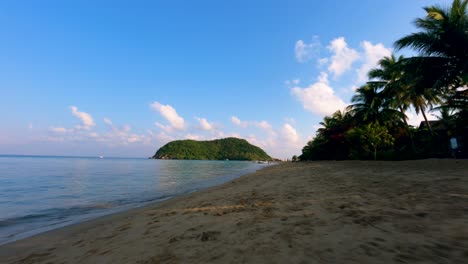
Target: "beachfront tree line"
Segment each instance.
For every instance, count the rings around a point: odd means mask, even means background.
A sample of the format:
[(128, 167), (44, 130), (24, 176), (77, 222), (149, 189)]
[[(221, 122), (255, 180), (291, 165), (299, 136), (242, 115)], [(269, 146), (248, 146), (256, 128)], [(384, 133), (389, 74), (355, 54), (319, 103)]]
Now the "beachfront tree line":
[[(315, 138), (307, 143), (299, 157), (300, 160), (339, 159), (388, 159), (392, 160), (437, 157), (448, 157), (455, 154), (451, 149), (450, 140), (457, 139), (459, 156), (468, 153), (468, 17), (467, 10), (468, 0), (454, 0), (450, 7), (433, 6), (425, 7), (426, 16), (415, 20), (415, 24), (419, 31), (397, 40), (394, 45), (397, 51), (408, 47), (417, 52), (417, 56), (406, 58), (402, 56), (391, 55), (380, 60), (377, 68), (371, 70), (368, 75), (370, 81), (356, 90), (349, 106), (342, 111), (338, 110), (330, 116), (326, 116), (321, 123), (322, 127), (317, 130)], [(425, 118), (419, 127), (409, 126), (405, 112), (411, 107)], [(437, 121), (428, 121), (427, 112), (436, 110), (440, 112)]]

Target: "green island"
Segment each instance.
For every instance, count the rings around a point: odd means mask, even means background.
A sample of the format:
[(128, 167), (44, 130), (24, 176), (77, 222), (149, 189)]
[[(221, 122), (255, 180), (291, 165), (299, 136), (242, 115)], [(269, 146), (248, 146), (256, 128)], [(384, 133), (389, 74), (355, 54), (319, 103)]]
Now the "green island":
[(231, 138), (218, 139), (209, 141), (183, 140), (177, 140), (168, 143), (159, 149), (152, 158), (155, 159), (166, 159), (189, 160), (247, 160), (252, 161), (256, 160), (267, 161), (273, 160), (265, 151), (258, 147), (251, 144), (245, 140), (231, 137)]

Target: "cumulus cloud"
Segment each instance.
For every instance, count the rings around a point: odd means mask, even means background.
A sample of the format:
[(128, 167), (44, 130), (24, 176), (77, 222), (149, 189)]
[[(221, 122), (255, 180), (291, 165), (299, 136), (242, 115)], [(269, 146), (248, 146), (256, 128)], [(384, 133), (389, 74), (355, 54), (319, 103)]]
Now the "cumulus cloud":
[(232, 123), (233, 123), (238, 126), (243, 128), (252, 127), (256, 127), (266, 131), (270, 133), (275, 133), (273, 132), (271, 124), (264, 120), (260, 121), (242, 121), (238, 118), (236, 116), (232, 116), (231, 119)]
[(81, 120), (81, 124), (72, 128), (68, 128), (55, 126), (50, 127), (49, 130), (50, 134), (44, 139), (48, 141), (63, 142), (71, 141), (76, 142), (87, 142), (104, 144), (111, 147), (127, 145), (138, 143), (148, 146), (153, 144), (155, 139), (159, 141), (159, 137), (153, 135), (149, 130), (147, 134), (143, 133), (133, 133), (130, 125), (117, 126), (108, 118), (103, 118), (103, 122), (109, 127), (108, 131), (100, 132), (99, 133), (91, 129), (95, 124), (92, 118), (89, 114), (79, 111), (77, 107), (73, 106), (71, 108), (72, 114)]
[(167, 143), (167, 142), (175, 140), (175, 138), (169, 135), (162, 131), (158, 133), (154, 133), (150, 130), (149, 129), (148, 133), (150, 137), (156, 139), (156, 141), (158, 141), (162, 143)]
[(231, 119), (231, 120), (234, 124), (239, 125), (241, 124), (241, 120), (237, 117), (236, 116), (232, 116)]
[(318, 56), (320, 52), (321, 45), (318, 37), (314, 35), (312, 42), (310, 43), (306, 43), (302, 40), (298, 40), (295, 45), (295, 54), (297, 61), (302, 63), (310, 60)]
[(237, 117), (236, 116), (232, 116), (231, 118), (231, 122), (236, 125), (240, 127), (246, 128), (248, 126), (248, 122), (246, 121), (242, 121)]
[(330, 87), (327, 73), (322, 72), (319, 77), (317, 82), (312, 84), (306, 88), (296, 87), (292, 88), (291, 92), (294, 97), (300, 101), (305, 109), (319, 115), (329, 115), (333, 113), (337, 110), (343, 110), (346, 106), (343, 100), (336, 95), (332, 87)]
[(158, 112), (170, 123), (171, 127), (176, 129), (179, 130), (184, 130), (185, 128), (185, 122), (183, 118), (178, 115), (176, 111), (172, 106), (168, 105), (162, 105), (162, 104), (158, 102), (154, 102), (150, 105), (151, 109), (152, 109)]
[(117, 143), (126, 145), (126, 144), (143, 142), (148, 145), (151, 140), (152, 131), (148, 131), (148, 135), (141, 134), (131, 133), (132, 129), (130, 125), (124, 125), (120, 127), (115, 125), (109, 118), (104, 118), (104, 123), (111, 129), (108, 133), (94, 137), (99, 141), (111, 142), (116, 145)]
[(271, 130), (272, 128), (272, 127), (267, 121), (263, 120), (261, 121), (256, 123), (256, 126), (262, 129), (267, 130)]
[(386, 56), (388, 57), (391, 56), (392, 50), (393, 49), (387, 48), (382, 44), (378, 43), (374, 45), (368, 41), (364, 41), (360, 44), (364, 51), (363, 57), (364, 61), (360, 68), (356, 69), (357, 77), (357, 83), (363, 83), (368, 81), (367, 75), (369, 71), (377, 66), (379, 60)]
[(277, 128), (273, 128), (269, 131), (274, 132), (265, 131), (266, 134), (250, 134), (243, 137), (251, 143), (260, 147), (266, 150), (268, 154), (272, 155), (274, 157), (285, 159), (290, 158), (294, 155), (299, 155), (302, 147), (306, 144), (306, 141), (302, 139), (298, 132), (292, 125), (288, 123), (284, 123), (281, 127)]
[(71, 111), (74, 116), (81, 120), (82, 124), (81, 126), (78, 126), (78, 128), (83, 128), (88, 130), (95, 125), (94, 121), (90, 114), (89, 114), (85, 112), (80, 112), (76, 106), (70, 106)]
[(158, 122), (155, 122), (155, 126), (159, 128), (165, 132), (167, 133), (171, 133), (174, 129), (172, 126), (168, 125), (164, 125)]
[(331, 41), (330, 45), (327, 47), (333, 54), (331, 58), (331, 62), (328, 68), (329, 71), (334, 74), (335, 79), (340, 76), (345, 72), (350, 69), (352, 65), (355, 61), (359, 59), (359, 54), (355, 49), (349, 48), (344, 38), (345, 37), (340, 37)]
[(295, 128), (291, 125), (289, 123), (285, 123), (282, 128), (282, 133), (285, 139), (290, 142), (295, 143), (299, 141), (299, 137), (297, 132)]
[(207, 119), (205, 118), (198, 118), (197, 116), (196, 120), (197, 119), (200, 125), (200, 128), (203, 130), (210, 131), (214, 130), (214, 127), (212, 123), (209, 123)]

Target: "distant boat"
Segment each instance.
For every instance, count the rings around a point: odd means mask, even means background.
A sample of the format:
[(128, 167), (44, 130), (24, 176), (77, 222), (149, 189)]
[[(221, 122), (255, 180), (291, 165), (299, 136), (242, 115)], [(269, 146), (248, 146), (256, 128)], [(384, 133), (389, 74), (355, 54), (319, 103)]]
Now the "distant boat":
[(105, 157), (103, 156), (99, 156), (100, 159), (103, 159)]

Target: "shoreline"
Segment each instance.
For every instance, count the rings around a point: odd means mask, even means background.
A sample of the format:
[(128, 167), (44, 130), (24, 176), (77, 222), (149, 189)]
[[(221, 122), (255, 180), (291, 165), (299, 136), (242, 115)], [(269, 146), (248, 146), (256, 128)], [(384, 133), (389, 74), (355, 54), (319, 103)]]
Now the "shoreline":
[(384, 263), (425, 261), (431, 263), (441, 263), (442, 258), (459, 263), (468, 256), (468, 209), (468, 160), (432, 160), (387, 162), (383, 161), (328, 161), (280, 164), (263, 168), (254, 173), (247, 174), (225, 183), (160, 202), (101, 217), (50, 231), (0, 246), (0, 258), (8, 263), (75, 262), (158, 263), (215, 262), (280, 263), (289, 262)]
[[(207, 191), (219, 189), (225, 185), (227, 187), (235, 181), (271, 167), (282, 165), (280, 163), (268, 165), (257, 170), (257, 171), (238, 176), (235, 178), (220, 184), (196, 190), (189, 191), (189, 192), (164, 198), (165, 199), (158, 199), (138, 207), (126, 209), (85, 220), (68, 225), (63, 226), (42, 232), (23, 238), (2, 244), (0, 244), (0, 260), (4, 255), (10, 255), (12, 250), (15, 251), (19, 251), (28, 250), (29, 246), (23, 247), (23, 244), (32, 244), (37, 240), (49, 239), (52, 237), (55, 239), (64, 239), (67, 237), (101, 224), (105, 224), (110, 221), (114, 221), (123, 220), (120, 218), (127, 218), (131, 215), (141, 213), (156, 207), (162, 206), (166, 203), (176, 203), (180, 199), (189, 199), (189, 196), (198, 194)], [(27, 243), (22, 242), (27, 240), (31, 241)], [(172, 205), (164, 205), (164, 207), (168, 206)]]
[[(25, 207), (33, 209), (29, 211), (23, 209), (22, 205), (27, 203), (20, 204), (18, 208), (14, 206), (9, 208), (8, 202), (2, 208), (5, 213), (0, 222), (0, 246), (40, 234), (46, 232), (109, 215), (162, 202), (166, 200), (185, 195), (211, 187), (219, 185), (241, 176), (265, 167), (260, 165), (251, 165), (246, 162), (239, 166), (212, 165), (212, 160), (207, 167), (227, 167), (227, 170), (209, 169), (197, 177), (179, 175), (177, 168), (184, 168), (184, 164), (176, 165), (173, 175), (168, 177), (169, 172), (162, 173), (155, 178), (149, 171), (135, 177), (130, 173), (122, 176), (130, 178), (115, 187), (113, 179), (121, 179), (122, 175), (117, 174), (115, 178), (112, 169), (107, 175), (112, 181), (96, 179), (102, 183), (101, 189), (112, 190), (120, 185), (125, 186), (123, 193), (121, 188), (116, 196), (113, 191), (101, 192), (96, 192), (88, 202), (81, 194), (73, 193), (73, 198), (62, 199), (63, 196), (67, 197), (70, 193), (62, 192), (50, 197), (57, 200), (54, 204), (47, 204), (49, 196), (41, 195), (47, 199), (34, 199)], [(63, 189), (70, 188), (78, 183), (64, 181)], [(158, 162), (160, 167), (170, 167), (172, 162)], [(171, 183), (166, 189), (164, 179), (171, 179)], [(35, 191), (24, 193), (25, 196), (35, 195)], [(7, 189), (5, 195), (16, 195)], [(145, 159), (141, 159), (146, 164), (153, 164)], [(129, 185), (138, 187), (135, 189), (130, 189)], [(219, 162), (225, 165), (225, 160)], [(186, 185), (183, 181), (191, 183)], [(146, 180), (140, 180), (146, 176)], [(10, 204), (14, 204), (15, 198)], [(100, 160), (95, 164), (100, 164)]]

